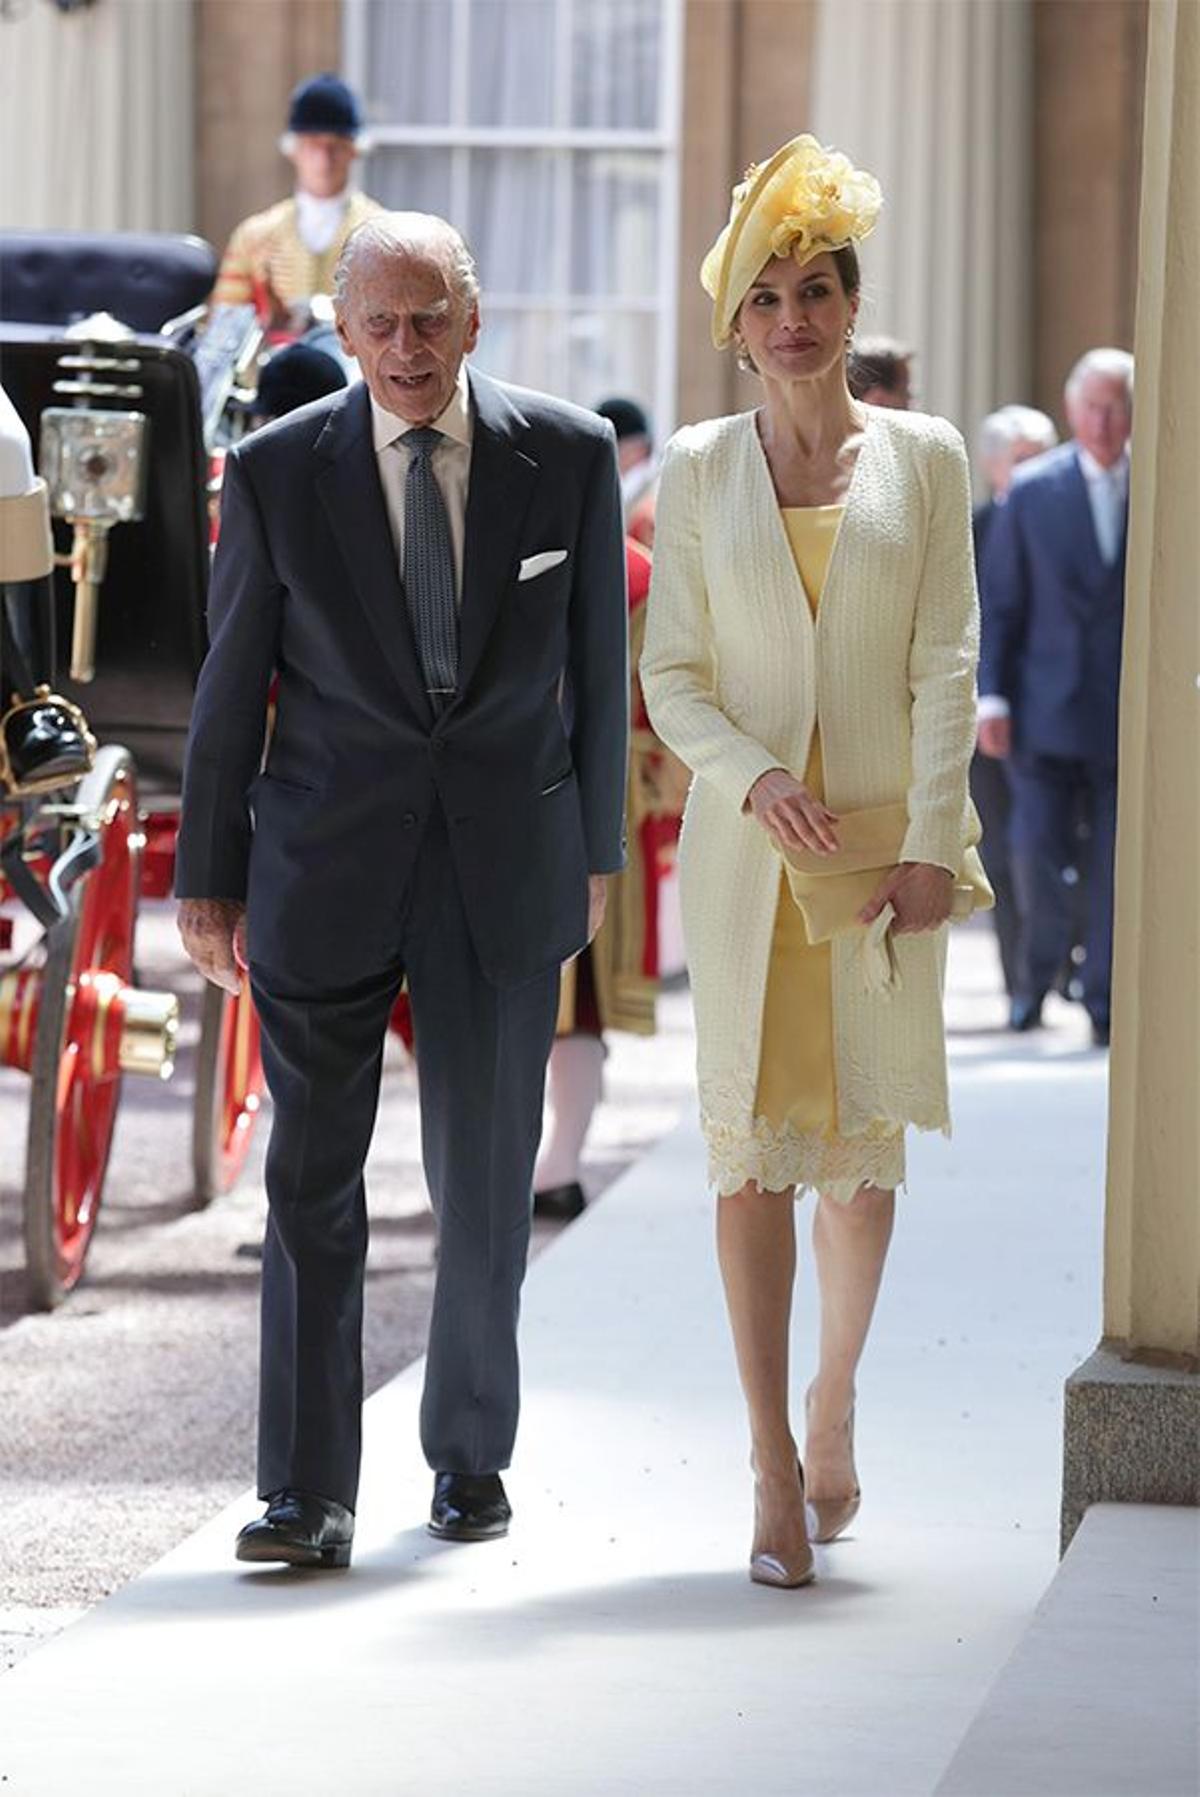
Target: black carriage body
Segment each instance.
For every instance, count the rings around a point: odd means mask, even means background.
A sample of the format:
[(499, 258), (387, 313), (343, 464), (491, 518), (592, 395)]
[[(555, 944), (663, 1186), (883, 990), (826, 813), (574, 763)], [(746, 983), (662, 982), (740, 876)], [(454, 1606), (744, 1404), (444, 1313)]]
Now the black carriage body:
[(0, 230), (0, 320), (60, 327), (97, 312), (106, 312), (137, 332), (160, 332), (171, 319), (205, 302), (214, 284), (217, 266), (211, 245), (193, 235), (130, 232), (84, 233), (61, 231), (30, 232)]
[[(83, 707), (98, 740), (123, 742), (136, 757), (143, 800), (177, 794), (181, 789), (183, 753), (195, 682), (205, 650), (205, 610), (209, 567), (206, 453), (197, 372), (190, 357), (155, 335), (94, 344), (66, 338), (61, 327), (0, 322), (0, 379), (29, 431), (37, 457), (42, 413), (51, 406), (141, 412), (146, 417), (144, 518), (118, 524), (108, 534), (108, 567), (101, 587), (94, 681), (74, 684), (66, 673), (64, 645), (70, 644), (74, 594), (69, 568), (55, 571), (55, 600), (59, 666), (54, 685)], [(116, 374), (80, 367), (91, 359), (131, 364)], [(72, 545), (69, 525), (54, 521), (56, 548), (67, 552)]]

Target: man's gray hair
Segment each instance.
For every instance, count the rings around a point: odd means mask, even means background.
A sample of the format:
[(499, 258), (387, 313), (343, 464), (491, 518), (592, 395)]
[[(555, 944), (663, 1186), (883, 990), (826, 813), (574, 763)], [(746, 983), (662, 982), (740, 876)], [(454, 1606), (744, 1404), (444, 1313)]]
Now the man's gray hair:
[(1067, 398), (1072, 398), (1086, 378), (1092, 375), (1099, 375), (1122, 382), (1131, 410), (1134, 396), (1134, 358), (1128, 351), (1111, 347), (1101, 347), (1087, 351), (1074, 365), (1067, 378), (1064, 391)]
[(1043, 412), (1035, 408), (1019, 404), (1008, 404), (989, 414), (980, 427), (978, 443), (981, 456), (988, 458), (1001, 453), (1015, 443), (1027, 441), (1039, 444), (1044, 451), (1055, 447), (1059, 441), (1058, 432), (1052, 420)]
[(437, 216), (415, 212), (384, 212), (371, 215), (352, 231), (341, 252), (334, 273), (334, 301), (336, 310), (344, 311), (356, 267), (364, 255), (373, 252), (438, 261), (465, 308), (478, 302), (480, 287), (475, 261), (463, 237), (449, 222)]

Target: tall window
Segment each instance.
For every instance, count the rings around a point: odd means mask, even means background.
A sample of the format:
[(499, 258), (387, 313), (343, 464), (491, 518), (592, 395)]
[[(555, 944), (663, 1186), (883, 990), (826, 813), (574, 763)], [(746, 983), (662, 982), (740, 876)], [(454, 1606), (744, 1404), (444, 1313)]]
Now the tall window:
[(344, 57), (347, 77), (364, 97), (374, 143), (363, 174), (366, 190), (388, 206), (437, 212), (462, 227), (478, 261), (484, 296), (484, 330), (472, 361), (487, 372), (589, 405), (612, 393), (633, 396), (653, 411), (660, 436), (672, 427), (678, 199), (678, 138), (682, 0), (344, 0)]

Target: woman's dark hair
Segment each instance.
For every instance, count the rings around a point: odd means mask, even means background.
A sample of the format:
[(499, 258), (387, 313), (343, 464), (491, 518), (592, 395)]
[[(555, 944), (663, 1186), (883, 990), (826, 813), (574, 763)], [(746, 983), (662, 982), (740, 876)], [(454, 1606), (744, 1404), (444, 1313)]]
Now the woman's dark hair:
[(891, 338), (877, 336), (863, 339), (854, 346), (848, 357), (847, 376), (849, 388), (854, 398), (861, 400), (874, 390), (880, 389), (889, 394), (896, 394), (907, 389), (911, 380), (911, 365), (915, 352), (911, 346)]
[(848, 244), (833, 252), (833, 258), (843, 290), (848, 297), (853, 297), (859, 292), (861, 284), (861, 273), (857, 250), (853, 244)]

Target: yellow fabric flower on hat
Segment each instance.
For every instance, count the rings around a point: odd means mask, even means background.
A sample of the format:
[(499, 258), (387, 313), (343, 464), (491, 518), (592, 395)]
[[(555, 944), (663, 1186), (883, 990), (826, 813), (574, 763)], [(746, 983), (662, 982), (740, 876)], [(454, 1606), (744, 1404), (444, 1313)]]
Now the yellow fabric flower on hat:
[(793, 256), (800, 266), (818, 254), (861, 241), (874, 227), (883, 200), (879, 184), (871, 174), (856, 168), (844, 154), (824, 147), (809, 134), (790, 141), (763, 165), (752, 165), (744, 180), (734, 187), (729, 222), (702, 262), (701, 282), (714, 301), (713, 338), (718, 348), (728, 341), (740, 302), (771, 256)]

